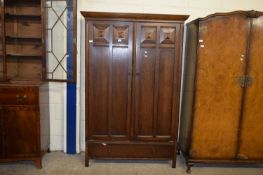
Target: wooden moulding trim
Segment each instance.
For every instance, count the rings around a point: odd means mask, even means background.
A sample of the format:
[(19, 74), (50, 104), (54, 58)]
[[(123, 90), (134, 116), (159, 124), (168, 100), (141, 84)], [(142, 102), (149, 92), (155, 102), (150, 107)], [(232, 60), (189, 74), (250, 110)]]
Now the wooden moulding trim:
[(221, 165), (226, 164), (231, 164), (235, 165), (240, 164), (262, 164), (263, 162), (263, 160), (257, 160), (249, 159), (245, 160), (235, 159), (229, 159), (225, 158), (227, 159), (189, 159), (188, 158), (187, 163), (206, 164), (223, 164)]
[(184, 21), (188, 19), (189, 15), (178, 15), (160, 14), (151, 14), (133, 13), (120, 13), (102, 12), (95, 12), (81, 11), (81, 14), (86, 18), (111, 18), (115, 19), (136, 20), (159, 20), (178, 21)]
[(0, 85), (1, 87), (6, 86), (6, 87), (15, 86), (40, 86), (45, 82), (38, 80), (35, 81), (31, 80), (27, 80), (29, 81), (23, 80), (16, 80), (18, 81), (13, 80), (11, 81), (0, 81)]
[(253, 10), (247, 11), (243, 11), (239, 10), (241, 11), (226, 12), (220, 13), (222, 12), (212, 14), (207, 16), (203, 18), (199, 18), (189, 23), (194, 23), (198, 21), (202, 21), (206, 20), (210, 18), (221, 16), (226, 16), (237, 15), (241, 15), (252, 18), (256, 18), (260, 16), (263, 16), (263, 12)]
[(31, 156), (25, 157), (21, 157), (17, 158), (19, 157), (11, 158), (0, 158), (0, 163), (6, 163), (20, 161), (28, 160), (31, 161), (36, 161), (34, 160), (38, 159), (42, 157), (38, 155), (34, 156), (33, 153)]
[(162, 142), (154, 141), (156, 142), (152, 141), (116, 141), (100, 140), (88, 140), (90, 139), (86, 140), (86, 144), (101, 144), (103, 143), (115, 145), (157, 145), (161, 146), (159, 145), (170, 146), (177, 145), (177, 143), (175, 142)]

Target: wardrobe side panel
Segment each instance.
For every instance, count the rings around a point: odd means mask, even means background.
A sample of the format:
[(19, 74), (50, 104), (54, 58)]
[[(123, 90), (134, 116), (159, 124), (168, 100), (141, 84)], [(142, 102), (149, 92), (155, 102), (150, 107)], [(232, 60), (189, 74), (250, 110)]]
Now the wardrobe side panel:
[(193, 121), (192, 111), (194, 98), (195, 80), (196, 63), (197, 57), (197, 53), (198, 31), (198, 22), (192, 22), (187, 25), (186, 34), (185, 57), (183, 75), (183, 79), (182, 98), (180, 124), (180, 129), (179, 140), (180, 148), (183, 152), (187, 153), (187, 152), (189, 148), (189, 144), (191, 137), (191, 133), (192, 119)]

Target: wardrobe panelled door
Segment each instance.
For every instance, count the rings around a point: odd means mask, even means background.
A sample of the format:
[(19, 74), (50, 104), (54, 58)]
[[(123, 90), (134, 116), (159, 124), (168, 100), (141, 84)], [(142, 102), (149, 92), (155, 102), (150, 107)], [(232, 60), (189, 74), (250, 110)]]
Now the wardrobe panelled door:
[(104, 139), (109, 140), (113, 138), (121, 140), (130, 138), (128, 130), (130, 127), (130, 111), (129, 107), (131, 102), (131, 86), (132, 64), (132, 36), (133, 28), (132, 23), (122, 22), (104, 22), (94, 21), (88, 23), (90, 29), (88, 33), (90, 40), (89, 39), (88, 79), (89, 85), (88, 92), (89, 96), (88, 107), (88, 115), (93, 117), (89, 117), (88, 125), (88, 137), (95, 139)]
[(86, 166), (89, 166), (89, 158), (102, 159), (159, 159), (172, 160), (172, 167), (175, 167), (176, 160), (178, 119), (181, 61), (181, 53), (183, 30), (183, 22), (189, 16), (171, 15), (131, 14), (98, 13), (100, 12), (82, 12), (86, 22), (86, 154)]
[(261, 71), (263, 64), (263, 13), (254, 11), (237, 11), (228, 13), (217, 13), (201, 19), (190, 22), (187, 26), (186, 54), (181, 113), (180, 137), (179, 140), (180, 148), (185, 156), (188, 167), (188, 172), (190, 172), (190, 167), (195, 163), (262, 163), (263, 159), (263, 143), (262, 139), (263, 121), (261, 109), (263, 108), (262, 95), (263, 77)]
[(135, 135), (137, 140), (174, 140), (176, 132), (175, 120), (176, 115), (173, 115), (173, 112), (176, 113), (173, 108), (173, 95), (176, 91), (178, 81), (177, 77), (179, 69), (175, 51), (176, 53), (176, 47), (175, 43), (179, 41), (176, 29), (180, 27), (178, 24), (163, 24), (141, 23), (137, 23), (136, 26), (136, 54), (135, 77)]

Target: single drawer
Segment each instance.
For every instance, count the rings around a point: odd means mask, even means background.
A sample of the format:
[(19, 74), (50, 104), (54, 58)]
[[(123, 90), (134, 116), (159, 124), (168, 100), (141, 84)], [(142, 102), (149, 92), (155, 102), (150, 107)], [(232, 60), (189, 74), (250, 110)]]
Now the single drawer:
[(39, 88), (34, 86), (35, 87), (19, 86), (0, 86), (0, 105), (38, 105), (39, 103)]
[(89, 155), (92, 158), (102, 158), (123, 159), (164, 159), (171, 160), (174, 153), (174, 146), (172, 145), (161, 145), (141, 144), (119, 144), (109, 143), (111, 144), (103, 143), (87, 143)]

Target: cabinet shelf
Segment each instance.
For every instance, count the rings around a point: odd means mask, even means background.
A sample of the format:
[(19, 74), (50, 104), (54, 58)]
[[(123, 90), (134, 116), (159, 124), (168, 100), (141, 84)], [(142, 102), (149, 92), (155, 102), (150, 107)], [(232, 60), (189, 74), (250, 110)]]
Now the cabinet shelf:
[(6, 54), (7, 58), (37, 58), (41, 59), (42, 57), (43, 56), (39, 54), (38, 56), (38, 54), (34, 54), (33, 56), (33, 54), (29, 54), (17, 53), (8, 53)]
[(6, 19), (13, 19), (20, 20), (18, 19), (25, 20), (41, 20), (41, 15), (39, 14), (18, 14), (6, 13), (5, 15)]
[(14, 0), (10, 0), (6, 2), (5, 1), (5, 6), (11, 7), (18, 6), (24, 6), (35, 5), (39, 5), (40, 7), (41, 0), (26, 0), (20, 1)]
[(43, 38), (35, 37), (24, 37), (10, 36), (6, 36), (5, 38), (7, 43), (11, 43), (20, 42), (22, 43), (29, 42), (41, 43), (42, 39)]

